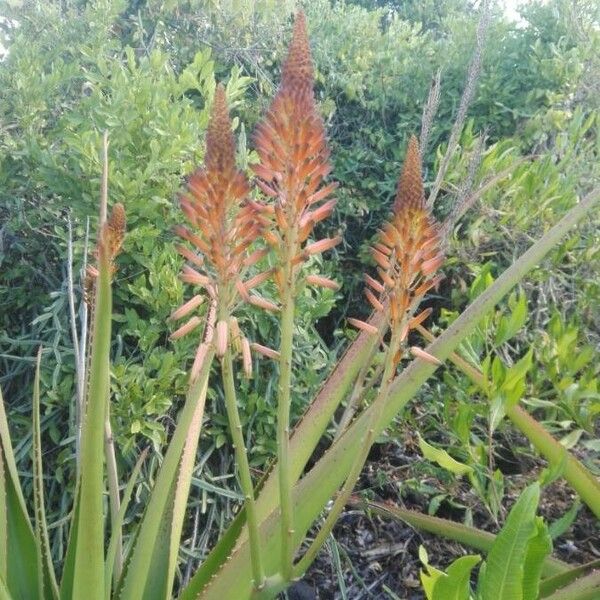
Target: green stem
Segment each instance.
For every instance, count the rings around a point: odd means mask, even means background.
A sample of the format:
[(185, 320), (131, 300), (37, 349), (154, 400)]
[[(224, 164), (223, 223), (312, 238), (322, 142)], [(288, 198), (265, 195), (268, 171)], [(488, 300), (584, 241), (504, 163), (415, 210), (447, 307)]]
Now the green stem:
[(245, 502), (251, 552), (251, 557), (255, 587), (259, 590), (264, 587), (265, 579), (261, 558), (260, 542), (256, 514), (254, 492), (238, 408), (235, 388), (231, 350), (228, 346), (221, 363), (225, 402), (239, 473), (242, 491), (245, 497)]
[[(107, 399), (106, 417), (104, 427), (104, 444), (105, 458), (107, 470), (107, 478), (109, 497), (110, 514), (111, 524), (116, 520), (120, 509), (120, 498), (117, 466), (113, 435), (110, 420), (110, 405), (108, 397)], [(122, 536), (120, 532), (117, 537), (114, 570), (114, 584), (118, 582), (121, 576), (123, 568), (123, 559)]]
[(293, 513), (292, 490), (293, 482), (291, 478), (289, 462), (289, 454), (290, 442), (289, 438), (291, 391), (294, 313), (295, 305), (293, 296), (294, 288), (294, 280), (291, 256), (285, 270), (285, 280), (282, 301), (278, 394), (277, 437), (279, 476), (279, 492), (281, 512), (281, 537), (282, 541), (281, 560), (281, 572), (284, 579), (289, 580), (292, 575), (292, 569), (294, 548), (293, 543)]

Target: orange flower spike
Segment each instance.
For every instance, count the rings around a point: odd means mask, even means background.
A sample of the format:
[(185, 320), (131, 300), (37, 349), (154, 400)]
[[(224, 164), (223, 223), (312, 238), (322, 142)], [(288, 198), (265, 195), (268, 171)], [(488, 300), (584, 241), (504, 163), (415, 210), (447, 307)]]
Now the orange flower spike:
[(323, 121), (318, 113), (313, 94), (314, 74), (304, 14), (298, 12), (287, 57), (282, 69), (281, 83), (264, 120), (258, 125), (254, 138), (254, 144), (260, 158), (260, 163), (252, 167), (258, 179), (257, 185), (273, 203), (274, 225), (283, 243), (274, 243), (273, 232), (266, 233), (265, 239), (282, 257), (300, 257), (292, 262), (297, 268), (312, 252), (304, 255), (300, 253), (301, 246), (308, 238), (317, 222), (328, 217), (336, 204), (331, 199), (322, 204), (338, 185), (334, 183), (322, 186), (323, 179), (331, 171)]

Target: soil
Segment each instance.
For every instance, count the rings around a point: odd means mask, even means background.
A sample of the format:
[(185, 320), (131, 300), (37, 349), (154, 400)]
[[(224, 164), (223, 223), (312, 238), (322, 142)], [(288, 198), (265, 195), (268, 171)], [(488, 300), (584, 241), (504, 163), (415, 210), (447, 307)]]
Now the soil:
[[(349, 509), (341, 517), (333, 532), (334, 542), (323, 549), (303, 580), (294, 585), (288, 592), (289, 600), (365, 600), (422, 600), (424, 596), (419, 579), (419, 572), (422, 567), (418, 554), (419, 545), (423, 545), (427, 550), (431, 565), (444, 569), (456, 558), (467, 553), (478, 553), (457, 543), (417, 531), (402, 522), (367, 514), (363, 511)], [(379, 446), (378, 454), (365, 468), (356, 490), (368, 490), (370, 498), (386, 502), (401, 503), (403, 507), (427, 512), (429, 497), (416, 493), (400, 494), (394, 482), (399, 479), (398, 470), (407, 467), (401, 464), (412, 457), (398, 456), (398, 447), (391, 445)], [(600, 528), (594, 515), (583, 504), (572, 527), (554, 542), (554, 556), (570, 563), (579, 564), (600, 558)], [(461, 505), (471, 508), (474, 526), (496, 533), (500, 529), (467, 484), (452, 488), (453, 504), (441, 503), (436, 515), (460, 521), (465, 512), (456, 506)], [(502, 504), (509, 510), (520, 492), (544, 465), (531, 458), (516, 460), (512, 457), (508, 457), (512, 465), (503, 465), (511, 474), (505, 474), (506, 493)], [(557, 480), (543, 490), (539, 511), (549, 524), (561, 517), (573, 504), (575, 495), (562, 480)]]

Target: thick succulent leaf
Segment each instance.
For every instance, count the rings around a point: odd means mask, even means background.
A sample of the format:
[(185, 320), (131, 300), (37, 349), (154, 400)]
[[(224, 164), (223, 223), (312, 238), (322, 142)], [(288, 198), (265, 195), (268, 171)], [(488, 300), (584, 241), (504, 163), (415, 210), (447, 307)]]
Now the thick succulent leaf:
[[(600, 191), (591, 194), (574, 207), (551, 229), (510, 267), (466, 309), (438, 339), (427, 348), (427, 352), (444, 361), (459, 343), (475, 329), (482, 318), (561, 240), (565, 233), (589, 212), (600, 198)], [(294, 488), (295, 516), (295, 541), (300, 543), (308, 529), (343, 482), (352, 465), (358, 450), (358, 444), (371, 417), (370, 408), (354, 422), (304, 478), (299, 481)], [(185, 597), (195, 597), (202, 592), (202, 598), (221, 600), (225, 597), (249, 598), (252, 577), (247, 542), (243, 532), (240, 542), (227, 562), (222, 565), (219, 576), (214, 578), (202, 589), (195, 578), (190, 582)], [(376, 430), (381, 431), (408, 402), (436, 367), (429, 362), (415, 359), (394, 382)], [(274, 469), (257, 501), (262, 538), (265, 542), (265, 569), (269, 575), (276, 572), (276, 566), (269, 558), (278, 556), (278, 512), (275, 507), (276, 501), (277, 469)], [(313, 414), (314, 403), (296, 430), (292, 443), (296, 440), (296, 450), (301, 454), (309, 449), (301, 447), (312, 443), (316, 427), (307, 417)], [(319, 401), (316, 417), (321, 412), (330, 416), (337, 405), (334, 398), (323, 396)], [(298, 464), (292, 460), (293, 468)]]
[[(360, 500), (353, 500), (350, 505), (367, 509), (381, 516), (399, 519), (419, 530), (429, 532), (442, 537), (456, 541), (468, 547), (488, 553), (491, 548), (496, 536), (486, 531), (438, 517), (377, 502), (364, 502)], [(548, 555), (543, 562), (543, 574), (548, 578), (572, 571), (570, 565)]]
[(2, 396), (0, 391), (0, 520), (0, 574), (8, 593), (17, 598), (37, 598), (40, 585), (38, 569), (38, 556), (35, 535), (30, 522), (17, 473)]
[[(177, 426), (160, 469), (149, 503), (144, 514), (131, 556), (127, 563), (123, 577), (120, 596), (123, 600), (163, 600), (169, 597), (171, 592), (168, 576), (168, 568), (171, 551), (172, 534), (174, 521), (174, 504), (182, 457), (189, 440), (190, 429), (194, 427), (194, 418), (202, 415), (206, 392), (206, 388), (214, 351), (211, 346), (200, 372), (188, 395)], [(189, 480), (187, 486), (189, 490)]]
[(510, 512), (487, 557), (485, 573), (480, 577), (479, 583), (480, 597), (485, 600), (521, 600), (523, 596), (523, 589), (524, 567), (530, 540), (536, 533), (536, 523), (535, 516), (539, 500), (540, 488), (538, 483), (534, 483), (524, 490)]
[(140, 473), (142, 465), (147, 455), (147, 450), (142, 452), (135, 465), (130, 478), (124, 491), (117, 517), (111, 525), (111, 535), (106, 557), (105, 572), (106, 600), (110, 600), (113, 572), (118, 545), (119, 540), (124, 519), (130, 500), (132, 493)]
[(35, 531), (38, 554), (38, 571), (41, 575), (39, 579), (39, 598), (58, 599), (58, 589), (52, 561), (45, 510), (43, 480), (41, 432), (40, 423), (40, 381), (41, 351), (40, 347), (37, 357), (33, 396), (33, 477), (35, 520)]
[(75, 518), (72, 524), (74, 531), (70, 536), (68, 552), (73, 552), (74, 558), (73, 569), (66, 572), (72, 579), (72, 583), (67, 582), (63, 576), (63, 587), (72, 589), (73, 597), (85, 597), (91, 600), (104, 600), (104, 515), (103, 510), (104, 476), (103, 462), (104, 450), (104, 429), (102, 425), (105, 421), (106, 399), (109, 394), (109, 369), (112, 308), (111, 279), (112, 269), (107, 251), (100, 248), (98, 259), (98, 276), (96, 282), (95, 306), (91, 348), (91, 355), (88, 387), (81, 439), (81, 469), (77, 501), (74, 511)]
[(594, 569), (600, 569), (600, 559), (589, 562), (582, 565), (578, 565), (568, 570), (545, 579), (541, 582), (539, 591), (540, 595), (540, 598), (546, 598), (561, 588), (565, 587)]
[(560, 589), (551, 595), (546, 597), (549, 600), (597, 600), (600, 596), (600, 568), (581, 578), (576, 580), (567, 586)]

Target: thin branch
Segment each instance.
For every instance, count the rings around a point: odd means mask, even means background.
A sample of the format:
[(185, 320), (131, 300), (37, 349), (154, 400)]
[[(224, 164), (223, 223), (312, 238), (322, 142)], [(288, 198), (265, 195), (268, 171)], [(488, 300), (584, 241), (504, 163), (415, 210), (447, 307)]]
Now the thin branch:
[(426, 205), (431, 209), (437, 197), (451, 160), (456, 150), (461, 132), (462, 132), (468, 109), (473, 97), (478, 79), (481, 71), (482, 56), (486, 41), (487, 30), (490, 18), (490, 0), (482, 0), (481, 13), (477, 29), (475, 49), (468, 69), (466, 81), (456, 118), (451, 131), (447, 149), (439, 169)]
[(441, 88), (441, 71), (439, 68), (432, 81), (426, 103), (423, 109), (421, 131), (419, 143), (422, 155), (423, 157), (426, 153), (432, 125), (438, 110), (441, 96), (440, 90)]

